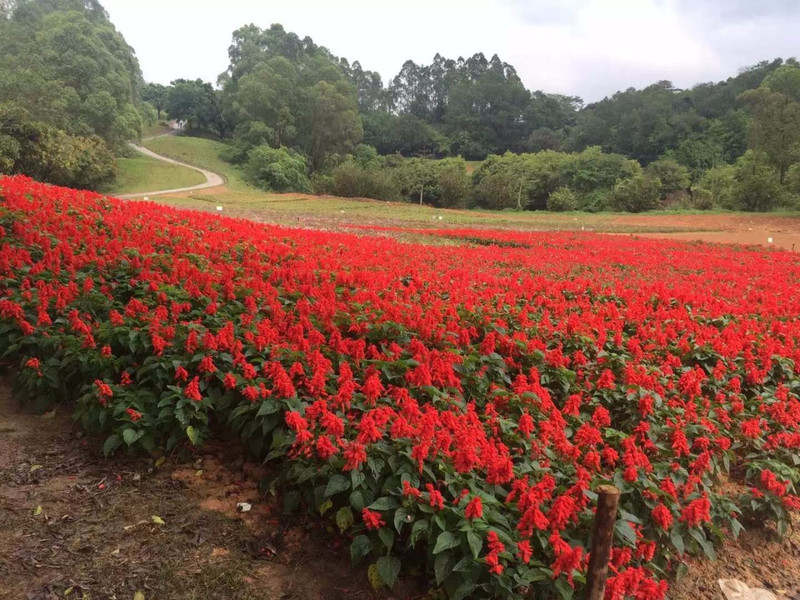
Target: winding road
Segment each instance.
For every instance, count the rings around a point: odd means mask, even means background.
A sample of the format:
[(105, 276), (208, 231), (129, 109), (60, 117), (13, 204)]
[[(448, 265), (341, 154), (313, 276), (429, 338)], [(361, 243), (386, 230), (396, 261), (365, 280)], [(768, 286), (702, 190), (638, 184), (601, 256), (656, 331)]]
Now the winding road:
[[(160, 155), (140, 145), (133, 142), (129, 142), (129, 146), (141, 153), (149, 157), (168, 163), (184, 167), (200, 172), (206, 178), (206, 182), (198, 185), (187, 187), (126, 194), (117, 196), (118, 198), (125, 199), (144, 197), (195, 191), (224, 185), (224, 180), (222, 176), (213, 172)], [(177, 134), (177, 130), (173, 130), (167, 133), (142, 139), (144, 141), (158, 137), (168, 136)]]

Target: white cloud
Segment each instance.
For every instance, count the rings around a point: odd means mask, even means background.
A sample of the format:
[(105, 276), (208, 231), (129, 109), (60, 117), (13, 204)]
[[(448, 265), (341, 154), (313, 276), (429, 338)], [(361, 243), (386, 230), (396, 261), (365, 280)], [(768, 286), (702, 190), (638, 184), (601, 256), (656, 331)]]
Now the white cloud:
[(741, 67), (778, 56), (794, 55), (796, 29), (800, 19), (796, 5), (777, 0), (758, 5), (745, 2), (669, 0), (507, 0), (493, 4), (468, 0), (407, 0), (401, 3), (379, 3), (362, 0), (274, 2), (187, 0), (104, 0), (113, 22), (136, 50), (146, 79), (166, 83), (177, 77), (200, 78), (212, 81), (228, 66), (227, 51), (233, 30), (250, 22), (264, 28), (275, 22), (303, 37), (308, 35), (337, 55), (360, 61), (364, 68), (380, 71), (385, 83), (397, 73), (405, 59), (426, 63), (438, 52), (453, 59), (483, 51), (488, 57), (495, 53), (515, 66), (527, 87), (597, 99), (621, 89), (668, 79), (681, 86), (729, 77)]

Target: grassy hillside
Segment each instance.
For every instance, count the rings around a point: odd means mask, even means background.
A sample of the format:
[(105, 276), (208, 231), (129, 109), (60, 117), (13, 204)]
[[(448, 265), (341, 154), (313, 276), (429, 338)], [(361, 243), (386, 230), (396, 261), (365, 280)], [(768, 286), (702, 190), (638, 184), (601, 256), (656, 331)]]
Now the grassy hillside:
[[(145, 146), (160, 154), (214, 171), (225, 178), (227, 185), (187, 194), (159, 197), (158, 201), (175, 206), (217, 212), (217, 207), (222, 206), (225, 214), (281, 224), (329, 229), (358, 225), (410, 226), (420, 228), (459, 227), (490, 227), (532, 231), (547, 230), (568, 230), (677, 236), (681, 239), (703, 239), (715, 241), (765, 244), (768, 236), (774, 236), (774, 245), (788, 248), (800, 243), (796, 212), (775, 212), (767, 214), (739, 213), (727, 211), (658, 211), (634, 215), (629, 213), (529, 212), (442, 209), (411, 204), (294, 193), (271, 193), (250, 186), (245, 180), (241, 170), (219, 158), (219, 154), (225, 147), (225, 143), (201, 138), (170, 136), (146, 141)], [(712, 232), (735, 232), (730, 234), (719, 235)]]
[(187, 187), (204, 183), (206, 178), (197, 171), (183, 167), (166, 163), (143, 155), (129, 158), (121, 158), (117, 160), (118, 175), (115, 182), (102, 191), (108, 194), (122, 194), (155, 191), (163, 189)]

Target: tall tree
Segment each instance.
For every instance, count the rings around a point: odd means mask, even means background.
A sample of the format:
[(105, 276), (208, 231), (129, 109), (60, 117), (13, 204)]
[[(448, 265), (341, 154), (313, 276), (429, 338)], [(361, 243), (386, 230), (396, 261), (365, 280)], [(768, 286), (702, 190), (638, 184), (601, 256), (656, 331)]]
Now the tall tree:
[(145, 83), (141, 89), (141, 96), (142, 100), (151, 104), (156, 110), (158, 114), (158, 118), (161, 118), (161, 113), (166, 110), (167, 100), (170, 89), (168, 87), (161, 84), (153, 83)]
[(793, 64), (787, 64), (778, 68), (766, 77), (758, 89), (745, 92), (740, 97), (751, 108), (752, 116), (748, 129), (748, 140), (751, 148), (764, 153), (779, 173), (779, 182), (783, 184), (788, 167), (800, 157), (800, 66)]

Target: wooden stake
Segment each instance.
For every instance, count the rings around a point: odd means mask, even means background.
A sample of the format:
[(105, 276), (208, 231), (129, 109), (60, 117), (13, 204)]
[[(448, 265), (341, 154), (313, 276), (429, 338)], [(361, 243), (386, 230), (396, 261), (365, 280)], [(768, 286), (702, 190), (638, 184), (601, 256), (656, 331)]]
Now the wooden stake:
[(612, 485), (602, 485), (597, 488), (598, 500), (593, 532), (591, 549), (587, 575), (587, 587), (585, 600), (603, 600), (608, 572), (608, 564), (613, 541), (620, 491)]

